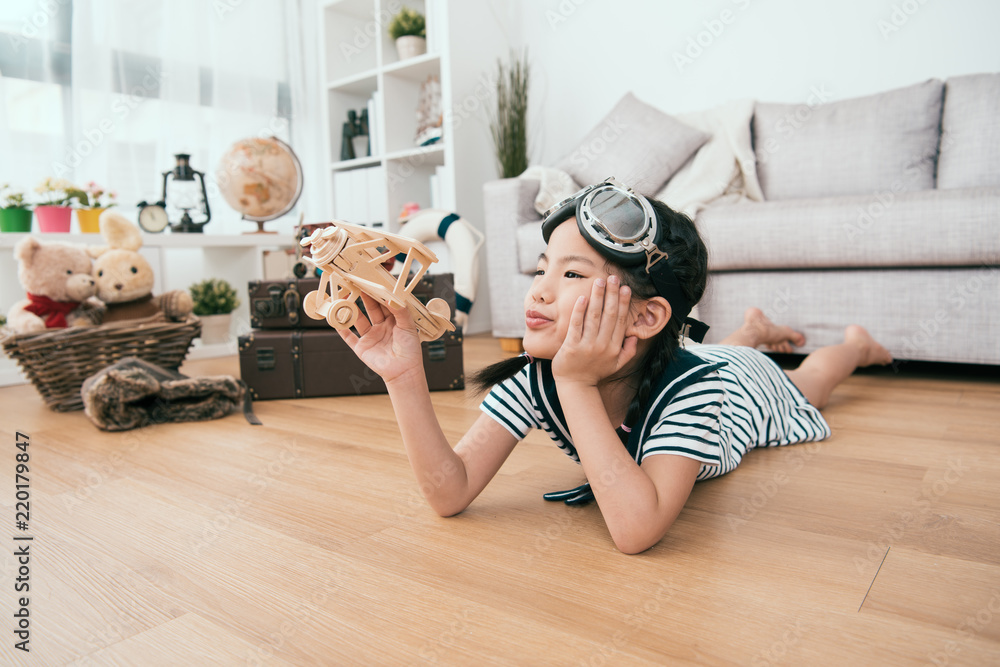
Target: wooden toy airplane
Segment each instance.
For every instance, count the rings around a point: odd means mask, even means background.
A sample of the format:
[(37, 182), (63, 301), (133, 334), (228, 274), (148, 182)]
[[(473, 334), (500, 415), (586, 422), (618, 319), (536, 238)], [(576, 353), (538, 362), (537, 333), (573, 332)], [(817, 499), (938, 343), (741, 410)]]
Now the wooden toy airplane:
[[(304, 247), (310, 247), (311, 257), (303, 257), (322, 271), (318, 290), (308, 293), (303, 300), (303, 312), (313, 319), (325, 319), (335, 329), (347, 329), (354, 325), (360, 313), (356, 300), (364, 293), (387, 306), (406, 307), (418, 329), (421, 341), (435, 340), (446, 332), (455, 330), (448, 304), (442, 298), (433, 298), (425, 306), (412, 292), (431, 264), (438, 261), (436, 255), (420, 242), (404, 237), (340, 221), (333, 221), (330, 226), (317, 230), (299, 242)], [(381, 264), (405, 251), (406, 255), (398, 279), (384, 268)], [(415, 262), (419, 266), (414, 275), (408, 276)]]

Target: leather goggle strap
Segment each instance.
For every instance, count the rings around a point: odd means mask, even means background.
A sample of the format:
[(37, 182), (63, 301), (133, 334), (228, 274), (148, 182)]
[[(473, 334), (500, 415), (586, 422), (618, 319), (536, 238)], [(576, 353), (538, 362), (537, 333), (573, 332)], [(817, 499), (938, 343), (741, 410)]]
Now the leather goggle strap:
[(681, 334), (699, 343), (703, 342), (705, 336), (709, 328), (706, 324), (688, 316), (691, 308), (678, 283), (675, 274), (664, 260), (649, 268), (649, 274), (659, 294), (669, 302), (674, 315), (682, 320)]

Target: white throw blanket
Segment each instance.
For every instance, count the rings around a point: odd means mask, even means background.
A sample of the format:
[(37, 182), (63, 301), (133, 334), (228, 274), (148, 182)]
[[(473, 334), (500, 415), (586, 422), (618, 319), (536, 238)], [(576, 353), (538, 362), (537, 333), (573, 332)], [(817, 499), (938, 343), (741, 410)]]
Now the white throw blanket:
[[(760, 201), (764, 199), (757, 177), (755, 157), (751, 142), (750, 125), (754, 109), (754, 100), (737, 100), (711, 110), (676, 115), (679, 121), (710, 134), (711, 138), (697, 152), (667, 183), (655, 197), (692, 218), (701, 210), (713, 202), (733, 202), (745, 199)], [(533, 205), (541, 215), (553, 205), (577, 192), (582, 186), (574, 181), (570, 175), (556, 168), (533, 166), (518, 177), (540, 181), (540, 188)]]
[(737, 100), (711, 110), (677, 115), (678, 120), (712, 135), (711, 139), (672, 177), (656, 197), (672, 208), (693, 217), (710, 203), (722, 201), (733, 202), (743, 199), (762, 201), (764, 197), (757, 178), (755, 157), (751, 142), (750, 125), (754, 110), (754, 100)]

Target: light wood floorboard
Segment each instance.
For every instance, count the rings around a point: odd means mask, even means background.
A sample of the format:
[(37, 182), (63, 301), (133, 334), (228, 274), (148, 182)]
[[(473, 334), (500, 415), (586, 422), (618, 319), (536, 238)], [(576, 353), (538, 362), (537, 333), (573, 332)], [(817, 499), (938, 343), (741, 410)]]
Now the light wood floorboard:
[[(977, 665), (1000, 664), (1000, 381), (968, 368), (904, 368), (856, 374), (838, 389), (825, 413), (835, 435), (826, 442), (752, 452), (736, 472), (698, 485), (673, 529), (659, 545), (637, 557), (616, 552), (595, 506), (576, 508), (543, 502), (541, 493), (580, 484), (581, 470), (537, 432), (519, 446), (491, 485), (465, 513), (447, 520), (426, 508), (409, 469), (385, 395), (257, 402), (255, 409), (264, 426), (251, 426), (238, 414), (205, 423), (166, 424), (126, 433), (101, 433), (80, 413), (50, 412), (31, 386), (0, 388), (5, 463), (0, 461), (6, 544), (0, 551), (0, 612), (5, 618), (0, 664), (75, 665), (733, 665)], [(30, 435), (30, 655), (14, 650), (12, 615), (18, 610), (15, 505), (16, 432)], [(480, 414), (470, 390), (432, 394), (445, 431), (454, 442)], [(467, 371), (510, 355), (490, 336), (469, 336), (464, 347)], [(240, 374), (235, 357), (188, 363), (182, 370), (191, 375)]]

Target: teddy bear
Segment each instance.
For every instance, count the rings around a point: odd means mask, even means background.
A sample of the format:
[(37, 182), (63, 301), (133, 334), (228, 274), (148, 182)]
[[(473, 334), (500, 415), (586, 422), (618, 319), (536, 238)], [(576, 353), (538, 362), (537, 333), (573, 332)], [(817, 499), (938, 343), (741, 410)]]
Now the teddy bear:
[(27, 299), (15, 303), (8, 313), (8, 325), (15, 333), (23, 334), (73, 326), (87, 326), (99, 323), (103, 306), (95, 297), (97, 286), (91, 274), (92, 261), (84, 247), (61, 243), (43, 243), (30, 236), (19, 242), (14, 249), (20, 283), (27, 293)]
[(147, 317), (161, 313), (170, 320), (179, 321), (184, 319), (193, 311), (193, 302), (187, 290), (175, 290), (153, 297), (154, 275), (149, 263), (138, 251), (143, 242), (138, 226), (111, 208), (102, 213), (99, 219), (101, 234), (107, 246), (87, 248), (94, 259), (93, 275), (96, 282), (97, 296), (105, 305), (103, 323)]

